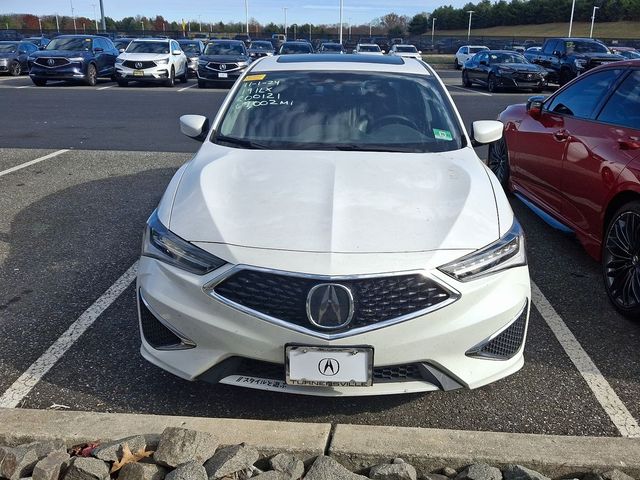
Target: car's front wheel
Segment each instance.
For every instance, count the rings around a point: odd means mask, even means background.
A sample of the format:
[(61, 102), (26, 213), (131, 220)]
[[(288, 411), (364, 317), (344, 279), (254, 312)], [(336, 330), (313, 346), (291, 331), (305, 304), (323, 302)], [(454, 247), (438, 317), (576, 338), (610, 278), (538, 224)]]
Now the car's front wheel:
[(86, 85), (91, 86), (95, 86), (97, 83), (97, 70), (95, 65), (93, 64), (89, 64), (87, 68), (86, 78), (85, 81)]
[(609, 298), (617, 310), (627, 317), (640, 318), (640, 201), (632, 201), (622, 206), (613, 216), (606, 230), (602, 250), (602, 263), (605, 288)]
[(468, 74), (466, 70), (463, 70), (462, 75), (462, 82), (463, 86), (468, 88), (472, 86), (472, 84), (469, 78)]
[(180, 82), (183, 83), (187, 83), (188, 81), (188, 70), (185, 65), (183, 74), (180, 77)]
[(456, 57), (454, 60), (454, 68), (457, 70), (459, 70), (461, 67), (460, 63), (458, 61)]
[(172, 66), (169, 75), (169, 76), (166, 81), (165, 86), (170, 87), (174, 87), (175, 85), (175, 71), (173, 67)]
[(501, 139), (489, 145), (488, 154), (488, 166), (495, 175), (505, 190), (508, 188), (508, 182), (510, 173), (508, 151), (506, 141), (503, 136)]
[(488, 91), (493, 93), (497, 91), (498, 89), (498, 85), (497, 80), (494, 74), (490, 74), (488, 78), (487, 85)]
[(18, 61), (14, 61), (11, 65), (9, 71), (12, 76), (17, 76), (21, 75), (22, 71), (22, 67)]

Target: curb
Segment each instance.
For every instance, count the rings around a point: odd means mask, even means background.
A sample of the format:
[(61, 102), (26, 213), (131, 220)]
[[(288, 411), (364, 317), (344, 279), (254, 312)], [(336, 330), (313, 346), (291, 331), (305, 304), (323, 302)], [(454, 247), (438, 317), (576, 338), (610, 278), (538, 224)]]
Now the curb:
[(330, 424), (152, 415), (123, 414), (21, 409), (0, 409), (0, 444), (13, 445), (56, 438), (63, 438), (68, 446), (91, 441), (111, 441), (138, 434), (159, 434), (168, 426), (188, 428), (214, 434), (222, 445), (233, 445), (246, 442), (258, 449), (265, 458), (283, 452), (291, 453), (306, 463), (327, 452), (332, 457), (351, 471), (362, 471), (377, 464), (401, 457), (415, 467), (421, 475), (447, 467), (459, 469), (470, 464), (482, 462), (501, 467), (514, 463), (536, 470), (552, 478), (571, 476), (588, 472), (602, 472), (616, 468), (640, 479), (640, 438), (602, 437), (586, 437), (413, 428), (339, 424), (332, 430)]

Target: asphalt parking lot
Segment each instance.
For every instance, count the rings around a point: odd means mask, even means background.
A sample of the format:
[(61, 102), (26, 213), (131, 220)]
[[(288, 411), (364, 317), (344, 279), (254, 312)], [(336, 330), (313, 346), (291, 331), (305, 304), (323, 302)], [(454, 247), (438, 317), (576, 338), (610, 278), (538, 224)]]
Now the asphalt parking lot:
[[(0, 406), (166, 414), (429, 427), (514, 432), (609, 436), (640, 436), (640, 323), (625, 319), (612, 310), (602, 286), (599, 265), (589, 258), (575, 239), (552, 229), (512, 197), (511, 202), (527, 234), (529, 261), (534, 291), (525, 367), (515, 375), (477, 390), (365, 398), (311, 398), (181, 381), (140, 358), (132, 267), (139, 256), (142, 228), (174, 172), (200, 145), (179, 133), (177, 118), (186, 112), (214, 116), (227, 91), (197, 88), (194, 80), (174, 88), (152, 87), (120, 88), (112, 82), (100, 82), (97, 87), (58, 85), (36, 88), (27, 77), (1, 77), (0, 82), (0, 232), (0, 323), (3, 337), (0, 352)], [(494, 119), (505, 106), (526, 100), (528, 93), (489, 93), (479, 88), (462, 88), (458, 71), (441, 73), (467, 125), (477, 119)], [(87, 328), (81, 337), (67, 328)]]

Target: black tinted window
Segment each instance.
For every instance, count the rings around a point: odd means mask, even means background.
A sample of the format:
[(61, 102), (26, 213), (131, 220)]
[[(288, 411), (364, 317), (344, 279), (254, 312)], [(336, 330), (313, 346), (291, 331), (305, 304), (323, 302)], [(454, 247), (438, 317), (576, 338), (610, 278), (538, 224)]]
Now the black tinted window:
[(91, 38), (83, 38), (75, 37), (69, 38), (61, 37), (55, 39), (48, 44), (46, 48), (48, 50), (56, 50), (79, 51), (90, 51), (93, 47)]
[(614, 81), (621, 72), (618, 68), (595, 73), (584, 77), (579, 81), (575, 83), (555, 97), (549, 105), (548, 109), (552, 112), (582, 118), (590, 118), (595, 108), (602, 98), (608, 91)]
[(640, 71), (635, 70), (622, 83), (606, 104), (598, 117), (598, 120), (633, 129), (640, 130)]
[(557, 43), (559, 42), (553, 40), (548, 42), (545, 45), (543, 52), (545, 54), (551, 55), (554, 51)]

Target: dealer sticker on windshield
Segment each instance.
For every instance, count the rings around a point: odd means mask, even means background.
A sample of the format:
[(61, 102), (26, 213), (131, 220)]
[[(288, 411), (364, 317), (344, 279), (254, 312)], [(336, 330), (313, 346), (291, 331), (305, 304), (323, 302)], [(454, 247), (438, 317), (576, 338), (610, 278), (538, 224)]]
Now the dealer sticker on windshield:
[(452, 141), (453, 139), (452, 135), (450, 131), (437, 129), (434, 128), (433, 131), (435, 139), (441, 140)]

